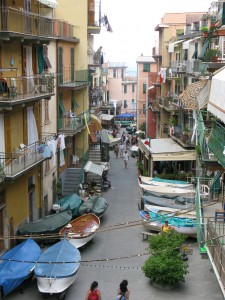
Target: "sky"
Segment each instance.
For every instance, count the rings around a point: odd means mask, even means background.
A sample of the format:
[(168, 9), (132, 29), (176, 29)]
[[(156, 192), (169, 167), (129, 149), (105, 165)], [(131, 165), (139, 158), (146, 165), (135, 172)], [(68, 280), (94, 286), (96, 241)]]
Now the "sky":
[(102, 26), (101, 32), (99, 35), (95, 35), (95, 41), (94, 48), (95, 52), (101, 45), (104, 56), (104, 62), (124, 62), (128, 67), (128, 71), (136, 70), (136, 58), (142, 54), (145, 56), (152, 56), (152, 47), (154, 47), (157, 34), (154, 29), (160, 22), (161, 19), (165, 13), (182, 12), (207, 12), (212, 2), (212, 0), (141, 0), (101, 0), (102, 15), (107, 15), (108, 20), (113, 32), (108, 32), (105, 26)]

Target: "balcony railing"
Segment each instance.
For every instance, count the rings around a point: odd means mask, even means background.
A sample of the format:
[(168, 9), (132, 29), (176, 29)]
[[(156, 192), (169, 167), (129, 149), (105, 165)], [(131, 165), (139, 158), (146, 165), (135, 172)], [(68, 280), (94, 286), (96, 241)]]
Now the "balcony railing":
[(74, 26), (65, 21), (61, 21), (57, 19), (54, 19), (54, 36), (62, 38), (64, 37), (67, 38), (75, 38), (74, 27)]
[(53, 19), (48, 18), (43, 16), (25, 11), (21, 9), (16, 9), (8, 7), (0, 8), (0, 18), (1, 34), (5, 34), (5, 32), (11, 33), (15, 33), (28, 35), (48, 37), (53, 37)]
[(101, 25), (101, 1), (91, 0), (89, 0), (88, 3), (88, 26), (96, 27), (100, 27)]
[(169, 111), (172, 111), (182, 109), (182, 104), (180, 100), (179, 100), (177, 96), (173, 96), (169, 97), (161, 97), (159, 100), (159, 104), (165, 108)]
[(86, 125), (84, 116), (86, 116), (87, 123), (89, 123), (91, 118), (89, 109), (88, 111), (83, 112), (80, 114), (76, 116), (67, 116), (67, 115), (58, 118), (58, 127), (59, 131), (64, 132), (71, 132), (75, 133), (83, 129)]
[(6, 179), (15, 177), (24, 172), (35, 165), (45, 160), (46, 158), (47, 157), (43, 157), (43, 153), (44, 152), (40, 151), (40, 146), (39, 141), (35, 143), (27, 146), (22, 149), (16, 151), (11, 153), (0, 152), (0, 163), (4, 171), (4, 175)]
[(70, 84), (79, 85), (84, 83), (88, 83), (88, 70), (82, 70), (74, 71), (73, 68), (64, 68), (62, 72), (59, 72), (58, 76), (59, 76), (58, 80), (58, 84), (61, 86), (67, 85), (69, 86)]
[(55, 74), (46, 74), (44, 75), (27, 76), (15, 77), (8, 77), (0, 78), (0, 105), (8, 102), (23, 101), (26, 99), (33, 99), (38, 97), (45, 98), (50, 97), (54, 93), (55, 79)]
[(180, 144), (185, 147), (193, 147), (195, 146), (195, 142), (194, 138), (192, 141), (192, 138), (193, 130), (183, 131), (185, 130), (181, 127), (183, 126), (174, 126), (170, 127), (170, 136)]

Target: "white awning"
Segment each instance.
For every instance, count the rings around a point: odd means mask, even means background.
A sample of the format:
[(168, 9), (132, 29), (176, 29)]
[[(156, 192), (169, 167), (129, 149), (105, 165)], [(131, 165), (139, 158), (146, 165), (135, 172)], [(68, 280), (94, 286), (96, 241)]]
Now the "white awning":
[(190, 43), (195, 41), (196, 40), (202, 38), (200, 37), (196, 37), (196, 38), (188, 40), (183, 42), (182, 47), (184, 49), (189, 49), (189, 47)]
[(111, 121), (114, 117), (114, 115), (104, 114), (100, 114), (99, 117), (100, 120), (105, 121)]
[(85, 166), (84, 169), (85, 172), (88, 172), (93, 173), (97, 175), (102, 176), (103, 172), (106, 168), (106, 166), (104, 165), (100, 165), (92, 163), (94, 162), (88, 161)]
[(168, 49), (168, 53), (173, 53), (174, 51), (174, 47), (179, 46), (177, 45), (181, 43), (185, 40), (180, 40), (173, 43), (170, 43)]
[(58, 4), (59, 3), (55, 0), (38, 0), (40, 3), (52, 8), (56, 8), (56, 7)]
[(218, 118), (224, 123), (225, 123), (225, 111), (224, 107), (225, 91), (225, 87), (224, 89), (225, 83), (225, 68), (222, 69), (222, 70), (212, 77), (212, 81), (211, 86), (209, 98), (207, 109), (210, 112)]

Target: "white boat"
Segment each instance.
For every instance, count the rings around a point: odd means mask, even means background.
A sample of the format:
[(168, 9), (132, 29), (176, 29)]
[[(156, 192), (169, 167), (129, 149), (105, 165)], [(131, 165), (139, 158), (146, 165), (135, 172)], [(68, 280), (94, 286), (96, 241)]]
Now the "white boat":
[(188, 198), (195, 198), (195, 190), (193, 189), (186, 189), (168, 186), (157, 186), (145, 184), (142, 184), (139, 182), (140, 191), (142, 195), (147, 194), (151, 194), (156, 196), (172, 198), (174, 197), (181, 196)]
[(83, 246), (92, 240), (96, 233), (100, 225), (100, 220), (95, 214), (91, 213), (87, 214), (85, 214), (73, 220), (63, 228), (60, 230), (59, 235), (66, 238), (71, 244), (77, 248), (79, 248)]
[(180, 210), (172, 209), (161, 207), (145, 205), (145, 209), (139, 211), (143, 226), (148, 230), (156, 231), (161, 232), (162, 230), (162, 225), (167, 221), (172, 228), (179, 233), (184, 234), (188, 236), (196, 238), (197, 236), (197, 223), (196, 216), (195, 212), (192, 213), (184, 210)]
[(168, 187), (172, 187), (181, 189), (181, 188), (193, 190), (193, 184), (186, 183), (181, 181), (173, 180), (169, 180), (157, 178), (142, 176), (140, 174), (139, 179), (140, 183), (143, 184), (157, 186)]
[(64, 239), (50, 247), (45, 251), (41, 255), (39, 259), (35, 268), (34, 273), (37, 279), (38, 290), (42, 293), (49, 294), (59, 294), (65, 292), (70, 285), (75, 281), (80, 266), (81, 256), (79, 250), (71, 244), (65, 239)]

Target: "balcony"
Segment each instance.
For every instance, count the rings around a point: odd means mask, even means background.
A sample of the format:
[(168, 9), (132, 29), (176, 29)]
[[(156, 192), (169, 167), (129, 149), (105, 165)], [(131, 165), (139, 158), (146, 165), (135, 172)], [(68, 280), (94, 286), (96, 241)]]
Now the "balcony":
[(55, 74), (46, 74), (44, 75), (27, 76), (15, 77), (8, 77), (0, 78), (0, 109), (11, 109), (15, 105), (21, 104), (32, 101), (37, 101), (43, 99), (50, 99), (53, 94), (54, 96), (54, 88)]
[(63, 71), (61, 72), (59, 72), (58, 83), (58, 87), (60, 88), (64, 88), (70, 90), (78, 90), (88, 86), (89, 85), (88, 78), (88, 70), (82, 70), (74, 71), (73, 68), (66, 68), (68, 69), (63, 69)]
[(101, 0), (98, 1), (94, 0), (88, 0), (88, 33), (91, 34), (99, 34), (101, 29)]
[(54, 19), (54, 37), (56, 37), (59, 39), (68, 41), (77, 42), (78, 43), (79, 41), (80, 40), (75, 37), (75, 27), (67, 22), (68, 21), (61, 21), (57, 19)]
[(193, 130), (188, 130), (184, 128), (181, 127), (183, 126), (171, 126), (170, 129), (170, 134), (171, 138), (177, 142), (182, 146), (185, 148), (194, 148), (195, 146), (195, 140), (190, 139), (192, 138)]
[(10, 153), (0, 152), (0, 157), (1, 167), (3, 168), (4, 172), (5, 180), (13, 180), (19, 176), (20, 176), (38, 164), (39, 164), (48, 158), (44, 157), (42, 151), (40, 151), (40, 144), (41, 143), (37, 142), (35, 143), (27, 146), (22, 149), (18, 149), (14, 152)]
[[(90, 111), (88, 110), (76, 116), (71, 116), (66, 114), (62, 117), (59, 117), (58, 120), (58, 130), (62, 133), (64, 133), (68, 135), (73, 135), (79, 132), (86, 127), (86, 122), (88, 123), (90, 122), (91, 116)], [(86, 121), (85, 120), (86, 117)]]
[(168, 111), (174, 111), (182, 109), (182, 105), (180, 101), (177, 96), (171, 96), (169, 97), (161, 97), (159, 100), (159, 105), (164, 108)]
[(0, 34), (0, 38), (5, 39), (15, 38), (19, 38), (33, 40), (37, 39), (48, 40), (53, 37), (53, 19), (42, 16), (41, 15), (28, 12), (26, 12), (22, 9), (17, 9), (10, 7), (0, 8), (0, 21), (1, 27)]

